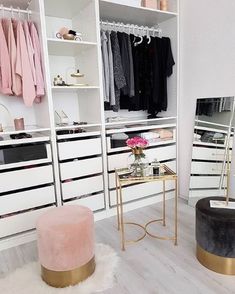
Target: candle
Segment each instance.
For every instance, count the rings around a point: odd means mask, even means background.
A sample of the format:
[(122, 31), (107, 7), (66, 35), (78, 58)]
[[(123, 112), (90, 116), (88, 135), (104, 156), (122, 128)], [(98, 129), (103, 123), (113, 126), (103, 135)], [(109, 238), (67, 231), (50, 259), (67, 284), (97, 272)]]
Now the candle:
[(168, 9), (168, 1), (166, 0), (160, 0), (160, 10), (165, 11), (169, 10)]
[(24, 130), (24, 118), (17, 118), (15, 119), (14, 120), (15, 129), (16, 131), (23, 130)]

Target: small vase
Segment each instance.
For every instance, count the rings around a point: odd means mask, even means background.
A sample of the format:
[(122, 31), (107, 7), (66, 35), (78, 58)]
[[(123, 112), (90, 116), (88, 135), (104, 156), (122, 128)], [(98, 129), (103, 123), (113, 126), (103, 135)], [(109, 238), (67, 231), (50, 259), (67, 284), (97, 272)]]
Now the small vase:
[(149, 165), (148, 159), (147, 158), (143, 151), (143, 149), (139, 148), (137, 149), (133, 149), (131, 154), (129, 155), (128, 160), (128, 167), (130, 171), (132, 176), (136, 177), (140, 177), (145, 175), (145, 172)]

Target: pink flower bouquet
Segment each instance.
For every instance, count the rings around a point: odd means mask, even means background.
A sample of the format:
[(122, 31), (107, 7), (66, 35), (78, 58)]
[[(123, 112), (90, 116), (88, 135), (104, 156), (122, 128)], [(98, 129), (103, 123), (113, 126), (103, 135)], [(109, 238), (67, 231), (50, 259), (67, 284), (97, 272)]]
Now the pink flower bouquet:
[(127, 146), (133, 149), (142, 149), (146, 148), (149, 144), (148, 140), (144, 139), (140, 137), (134, 137), (132, 138), (127, 140), (126, 142)]

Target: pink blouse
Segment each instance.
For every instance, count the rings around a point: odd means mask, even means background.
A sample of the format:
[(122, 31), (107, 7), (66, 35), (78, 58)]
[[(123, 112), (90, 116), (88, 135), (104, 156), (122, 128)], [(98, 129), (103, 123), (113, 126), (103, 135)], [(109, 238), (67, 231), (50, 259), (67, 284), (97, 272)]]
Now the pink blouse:
[(30, 64), (30, 60), (27, 48), (27, 45), (23, 28), (21, 21), (18, 21), (17, 26), (17, 50), (16, 69), (16, 73), (21, 77), (22, 81), (22, 93), (24, 102), (26, 106), (32, 106), (36, 96), (35, 88), (34, 83), (33, 76)]
[(40, 43), (38, 34), (35, 26), (33, 22), (31, 22), (30, 25), (30, 34), (33, 46), (34, 52), (34, 64), (36, 75), (36, 96), (39, 97), (44, 96), (45, 94), (45, 86), (44, 81), (42, 68), (41, 51)]
[(13, 25), (11, 21), (12, 20), (6, 20), (8, 21), (7, 36), (8, 49), (9, 51), (11, 68), (12, 86), (12, 88), (11, 86), (13, 92), (16, 96), (20, 96), (22, 93), (22, 83), (21, 78), (16, 72), (16, 59), (17, 51), (15, 37), (13, 29)]
[(0, 92), (7, 95), (11, 95), (12, 94), (11, 87), (12, 83), (11, 72), (10, 59), (7, 44), (4, 32), (3, 30), (2, 21), (0, 21), (0, 67)]

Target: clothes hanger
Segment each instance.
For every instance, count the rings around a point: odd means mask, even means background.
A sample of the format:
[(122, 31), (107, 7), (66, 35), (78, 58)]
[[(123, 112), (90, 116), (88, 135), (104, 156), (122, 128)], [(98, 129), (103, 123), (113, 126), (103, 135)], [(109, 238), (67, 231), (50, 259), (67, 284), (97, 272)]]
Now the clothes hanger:
[(2, 18), (6, 17), (5, 16), (4, 7), (2, 3), (1, 6)]
[(147, 43), (148, 44), (152, 43), (151, 42), (151, 38), (150, 34), (149, 27), (146, 27)]
[(18, 11), (18, 18), (20, 21), (21, 16), (20, 9), (21, 8), (17, 7)]
[(11, 17), (14, 18), (13, 6), (12, 8), (12, 6), (10, 7), (11, 11)]
[(138, 36), (140, 39), (140, 41), (134, 43), (134, 46), (136, 46), (140, 45), (143, 41), (143, 35), (142, 37), (140, 33), (141, 27), (138, 27), (137, 25), (138, 32)]
[(27, 10), (27, 17), (28, 23), (30, 21), (30, 17), (29, 8), (25, 9)]

